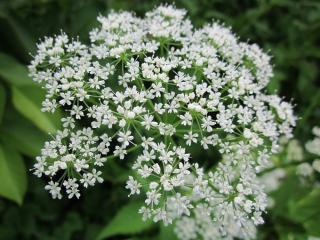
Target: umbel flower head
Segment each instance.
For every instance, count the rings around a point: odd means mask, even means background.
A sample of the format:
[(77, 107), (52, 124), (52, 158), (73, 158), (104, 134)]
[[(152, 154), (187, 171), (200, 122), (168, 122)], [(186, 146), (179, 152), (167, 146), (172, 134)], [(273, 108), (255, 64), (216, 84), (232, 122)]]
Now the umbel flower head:
[[(276, 95), (265, 94), (265, 88), (272, 76), (270, 57), (256, 45), (242, 42), (226, 27), (216, 22), (207, 25), (200, 29), (194, 29), (184, 10), (169, 5), (159, 7), (147, 13), (143, 19), (129, 12), (112, 12), (107, 16), (98, 16), (100, 27), (90, 31), (90, 44), (84, 44), (75, 39), (69, 39), (66, 34), (46, 38), (39, 44), (37, 53), (29, 67), (31, 76), (47, 90), (42, 110), (52, 112), (61, 107), (66, 115), (62, 120), (64, 129), (45, 145), (34, 167), (34, 173), (40, 177), (44, 175), (50, 180), (46, 188), (56, 198), (61, 198), (64, 192), (71, 198), (80, 196), (80, 189), (102, 182), (100, 167), (107, 161), (123, 160), (128, 162), (135, 174), (129, 177), (126, 186), (130, 195), (143, 194), (146, 202), (139, 211), (144, 219), (152, 218), (155, 222), (162, 221), (167, 225), (177, 219), (176, 232), (181, 239), (210, 239), (239, 237), (253, 238), (256, 225), (263, 223), (261, 216), (266, 206), (266, 197), (255, 175), (269, 164), (268, 157), (277, 150), (279, 136), (284, 135), (290, 139), (295, 120), (291, 105)], [(212, 168), (205, 170), (191, 154), (191, 149), (194, 145), (205, 152), (213, 149), (221, 154), (221, 159), (212, 159)], [(132, 151), (138, 156), (133, 160), (125, 157)]]

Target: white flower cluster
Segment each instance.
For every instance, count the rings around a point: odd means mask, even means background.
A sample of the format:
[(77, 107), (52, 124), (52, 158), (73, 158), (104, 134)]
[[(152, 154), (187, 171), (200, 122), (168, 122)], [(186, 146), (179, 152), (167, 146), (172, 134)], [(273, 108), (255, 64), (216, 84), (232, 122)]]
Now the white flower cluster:
[(316, 127), (318, 126), (314, 127), (313, 126), (312, 133), (313, 133), (315, 137), (314, 139), (307, 142), (305, 146), (306, 150), (310, 153), (315, 155), (320, 156), (320, 127)]
[[(69, 198), (75, 197), (79, 198), (80, 197), (78, 180), (76, 179), (80, 177), (80, 182), (86, 189), (88, 186), (92, 186), (97, 182), (103, 182), (103, 180), (100, 176), (101, 172), (96, 170), (96, 167), (101, 167), (106, 160), (102, 155), (107, 150), (104, 134), (100, 138), (93, 135), (93, 130), (89, 128), (84, 128), (84, 129), (73, 132), (67, 129), (58, 132), (53, 140), (46, 142), (44, 147), (41, 151), (41, 155), (36, 158), (37, 162), (34, 166), (34, 174), (40, 177), (43, 175), (50, 177), (50, 183), (44, 188), (51, 193), (53, 198), (62, 198), (61, 191), (61, 187), (58, 183), (60, 182), (65, 188)], [(55, 182), (51, 179), (57, 176), (59, 181)], [(58, 175), (58, 171), (62, 171), (64, 173)]]
[(305, 145), (305, 147), (306, 151), (310, 153), (313, 157), (312, 162), (306, 162), (302, 163), (297, 166), (297, 174), (304, 177), (311, 177), (316, 173), (320, 173), (320, 159), (318, 158), (314, 159), (314, 156), (319, 157), (320, 157), (320, 127), (315, 126), (314, 128), (313, 126), (312, 133), (315, 135), (314, 139), (308, 141)]
[[(269, 164), (268, 157), (277, 150), (279, 136), (290, 138), (295, 119), (291, 105), (275, 95), (267, 95), (264, 90), (273, 74), (269, 58), (257, 45), (240, 42), (230, 29), (215, 22), (197, 30), (193, 29), (191, 22), (186, 18), (186, 12), (169, 5), (159, 7), (140, 18), (129, 12), (111, 13), (106, 17), (98, 17), (101, 27), (90, 31), (90, 45), (85, 45), (74, 39), (70, 40), (65, 34), (51, 38), (46, 38), (38, 46), (37, 54), (29, 67), (31, 76), (48, 91), (42, 110), (52, 112), (62, 107), (68, 116), (62, 119), (65, 130), (58, 133), (54, 140), (47, 143), (35, 165), (34, 173), (39, 176), (46, 175), (51, 179), (46, 188), (55, 197), (60, 198), (63, 186), (69, 197), (79, 197), (79, 186), (87, 187), (102, 181), (98, 167), (111, 158), (125, 159), (129, 152), (135, 151), (139, 155), (131, 165), (136, 174), (129, 177), (126, 187), (130, 192), (129, 196), (146, 192), (145, 204), (139, 211), (145, 219), (151, 218), (155, 221), (163, 221), (166, 225), (177, 219), (176, 232), (181, 239), (210, 239), (239, 237), (247, 239), (254, 237), (255, 225), (263, 223), (261, 215), (266, 206), (266, 196), (255, 175)], [(211, 169), (203, 169), (190, 154), (190, 147), (195, 145), (204, 150), (216, 149), (224, 159)], [(212, 159), (212, 166), (219, 159)]]
[(189, 215), (185, 215), (178, 219), (175, 230), (179, 239), (209, 239), (236, 238), (251, 239), (255, 237), (256, 230), (255, 225), (262, 224), (263, 220), (261, 215), (267, 206), (267, 197), (257, 177), (255, 168), (257, 155), (244, 152), (249, 155), (245, 158), (238, 152), (243, 150), (239, 147), (234, 152), (227, 154), (214, 170), (207, 174), (203, 173), (201, 169), (197, 169), (197, 177), (191, 181), (192, 191), (190, 197), (194, 206), (193, 214)]

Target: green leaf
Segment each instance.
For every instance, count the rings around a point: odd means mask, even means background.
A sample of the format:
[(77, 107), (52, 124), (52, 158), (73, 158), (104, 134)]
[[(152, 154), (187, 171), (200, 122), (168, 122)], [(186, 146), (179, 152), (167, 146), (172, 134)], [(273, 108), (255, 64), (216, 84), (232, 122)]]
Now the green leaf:
[(20, 205), (22, 204), (23, 200), (26, 190), (27, 184), (26, 171), (25, 166), (23, 160), (19, 154), (14, 150), (6, 146), (0, 145), (0, 195), (14, 201)]
[(10, 14), (9, 11), (1, 11), (0, 14), (0, 20), (1, 18), (6, 22), (7, 28), (8, 30), (9, 28), (9, 33), (10, 34), (6, 33), (7, 37), (8, 38), (14, 43), (17, 49), (20, 52), (24, 54), (24, 56), (28, 57), (30, 53), (30, 52), (34, 54), (36, 45), (34, 40), (31, 36), (29, 32), (27, 31), (27, 27), (25, 26), (25, 22), (19, 21), (15, 16), (14, 18), (14, 14)]
[(160, 227), (159, 235), (158, 240), (165, 240), (169, 239), (172, 240), (176, 240), (178, 239), (175, 233), (174, 232), (174, 226), (173, 224), (166, 226), (163, 225), (165, 224), (161, 224)]
[(27, 68), (23, 65), (21, 64), (12, 57), (6, 54), (0, 52), (0, 77), (11, 85), (17, 86), (36, 85), (36, 83), (28, 76), (28, 72)]
[(312, 190), (308, 195), (301, 199), (298, 203), (291, 207), (292, 216), (297, 220), (302, 222), (307, 220), (313, 217), (318, 214), (319, 216), (320, 214), (320, 210), (319, 206), (320, 200), (320, 188), (315, 188), (317, 189)]
[(33, 157), (37, 156), (39, 154), (45, 140), (47, 141), (48, 135), (44, 133), (37, 128), (30, 122), (11, 108), (12, 109), (8, 108), (6, 112), (0, 132), (0, 138), (9, 145), (14, 147), (21, 153), (28, 156)]
[(288, 173), (287, 177), (283, 180), (281, 185), (278, 190), (272, 193), (271, 192), (271, 196), (275, 201), (275, 205), (272, 209), (272, 216), (278, 218), (276, 217), (280, 216), (291, 219), (292, 217), (289, 210), (289, 206), (292, 204), (296, 203), (306, 195), (310, 190), (307, 186), (303, 186), (293, 170), (292, 172), (288, 172)]
[(0, 81), (0, 122), (1, 124), (4, 113), (6, 100), (6, 94), (4, 86), (3, 86)]
[(49, 113), (45, 113), (41, 111), (41, 102), (44, 97), (44, 93), (40, 87), (31, 86), (27, 87), (21, 88), (12, 87), (12, 101), (16, 110), (20, 112), (24, 116), (28, 119), (36, 126), (43, 131), (47, 133), (48, 132), (52, 133), (56, 131), (60, 124), (58, 119), (59, 119), (58, 112), (54, 115)]
[(318, 236), (320, 236), (320, 230), (319, 226), (320, 220), (320, 209), (319, 205), (320, 201), (320, 188), (317, 188), (312, 191), (305, 197), (302, 199), (296, 204), (290, 206), (291, 215), (292, 215), (295, 221), (298, 221), (302, 223), (309, 235)]
[(121, 209), (119, 211), (116, 215), (107, 226), (103, 228), (99, 235), (97, 239), (104, 239), (108, 237), (117, 235), (122, 234), (135, 234), (143, 231), (149, 228), (153, 225), (153, 221), (143, 221), (142, 219), (142, 215), (138, 213), (139, 208), (144, 204), (141, 202), (131, 202), (125, 206)]

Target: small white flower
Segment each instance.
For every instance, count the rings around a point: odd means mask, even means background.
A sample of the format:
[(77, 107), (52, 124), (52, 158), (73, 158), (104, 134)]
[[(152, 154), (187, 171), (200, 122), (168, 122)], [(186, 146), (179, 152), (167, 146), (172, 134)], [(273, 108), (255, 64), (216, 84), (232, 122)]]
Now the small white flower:
[(131, 177), (130, 175), (125, 188), (130, 190), (130, 194), (127, 196), (130, 196), (134, 194), (140, 194), (140, 192), (141, 184), (136, 181), (132, 176)]
[(320, 160), (318, 159), (317, 159), (313, 161), (312, 165), (313, 169), (320, 173)]
[(309, 176), (313, 173), (313, 169), (311, 165), (308, 163), (301, 163), (303, 164), (299, 164), (297, 167), (297, 174), (305, 177), (308, 176)]
[(126, 131), (128, 132), (120, 132), (118, 135), (118, 142), (122, 143), (123, 148), (124, 147), (127, 147), (132, 141), (135, 138), (131, 135), (131, 131)]
[(45, 186), (45, 189), (49, 191), (49, 192), (52, 196), (53, 199), (57, 199), (56, 198), (60, 199), (62, 198), (61, 191), (61, 187), (59, 187), (59, 183), (57, 182), (50, 181), (48, 185)]
[(186, 144), (190, 146), (192, 143), (197, 143), (198, 134), (196, 133), (193, 134), (192, 132), (188, 132), (188, 133), (184, 135), (184, 139), (186, 140)]
[(157, 126), (157, 122), (153, 121), (154, 117), (151, 115), (146, 115), (143, 117), (144, 119), (141, 123), (141, 125), (145, 127), (148, 130), (150, 130), (151, 127), (155, 127)]
[(72, 110), (70, 112), (71, 115), (75, 115), (75, 118), (78, 119), (79, 119), (84, 116), (84, 112), (82, 111), (83, 107), (84, 106), (80, 106), (74, 105), (72, 108)]
[(119, 156), (120, 159), (124, 159), (124, 158), (127, 153), (127, 152), (123, 147), (117, 146), (116, 146), (114, 151), (114, 155)]
[(179, 117), (182, 121), (181, 124), (185, 126), (187, 125), (191, 125), (192, 123), (192, 117), (190, 113), (188, 112), (187, 111), (184, 115), (180, 115)]
[(156, 192), (157, 191), (153, 190), (151, 191), (150, 191), (146, 193), (147, 195), (147, 199), (145, 201), (146, 204), (149, 205), (158, 205), (159, 203), (159, 199), (161, 196), (161, 194)]

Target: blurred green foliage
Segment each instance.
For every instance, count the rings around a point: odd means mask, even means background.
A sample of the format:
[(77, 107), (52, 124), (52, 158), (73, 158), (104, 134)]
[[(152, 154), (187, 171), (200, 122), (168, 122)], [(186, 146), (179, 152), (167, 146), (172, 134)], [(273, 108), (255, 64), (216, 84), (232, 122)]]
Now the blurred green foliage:
[[(78, 36), (84, 42), (88, 41), (88, 31), (96, 25), (96, 15), (107, 14), (111, 9), (135, 11), (139, 15), (164, 2), (153, 0), (16, 0), (1, 0), (0, 5), (0, 181), (0, 194), (6, 198), (0, 198), (0, 239), (39, 239), (43, 240), (94, 239), (99, 235), (107, 234), (110, 239), (174, 239), (171, 229), (142, 223), (131, 214), (134, 203), (123, 208), (127, 201), (127, 194), (123, 189), (123, 182), (127, 175), (126, 171), (119, 166), (108, 162), (105, 183), (85, 192), (80, 200), (52, 200), (43, 189), (44, 183), (32, 176), (28, 170), (32, 167), (33, 159), (39, 152), (48, 131), (53, 132), (60, 126), (54, 118), (39, 111), (43, 92), (27, 75), (26, 66), (30, 60), (39, 38), (64, 31), (71, 36)], [(242, 40), (257, 43), (272, 55), (275, 75), (268, 87), (270, 93), (277, 91), (288, 100), (292, 99), (296, 107), (296, 113), (300, 118), (295, 133), (297, 138), (303, 142), (309, 138), (312, 126), (319, 124), (320, 116), (320, 0), (176, 0), (175, 5), (187, 9), (196, 28), (215, 19), (229, 24)], [(286, 179), (281, 187), (274, 195), (276, 202), (275, 208), (266, 216), (267, 223), (261, 228), (258, 235), (258, 239), (307, 239), (307, 235), (319, 236), (320, 223), (319, 210), (320, 195), (318, 190), (313, 190), (301, 185), (293, 175)], [(4, 178), (9, 178), (15, 189), (4, 183)], [(6, 165), (9, 161), (17, 163), (14, 170)], [(17, 172), (21, 173), (16, 179), (13, 174)], [(132, 224), (129, 229), (126, 224)]]

